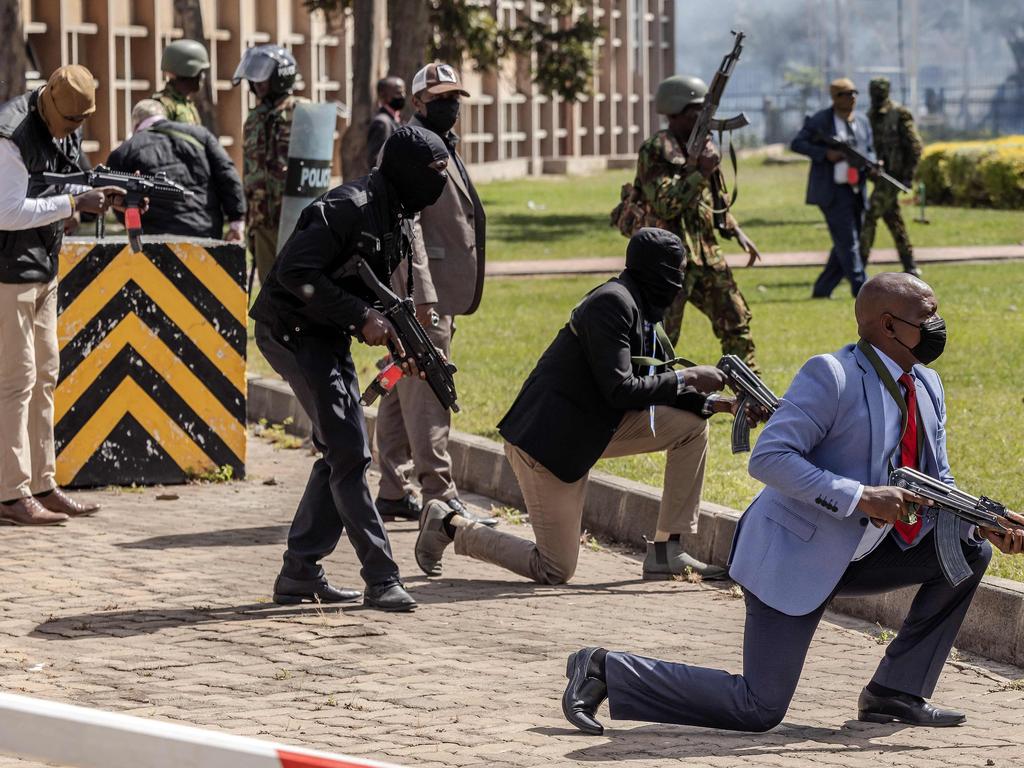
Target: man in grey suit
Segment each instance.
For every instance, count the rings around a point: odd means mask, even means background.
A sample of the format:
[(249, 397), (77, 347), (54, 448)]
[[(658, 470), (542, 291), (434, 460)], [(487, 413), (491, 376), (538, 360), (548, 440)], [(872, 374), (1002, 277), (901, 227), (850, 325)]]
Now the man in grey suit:
[[(419, 70), (412, 81), (412, 101), (415, 112), (409, 123), (435, 133), (444, 143), (450, 155), (448, 181), (440, 199), (418, 216), (414, 226), (414, 282), (419, 282), (417, 314), (432, 341), (446, 356), (450, 356), (455, 315), (471, 315), (479, 306), (483, 288), (485, 252), (485, 212), (456, 146), (459, 137), (452, 130), (459, 116), (462, 98), (468, 96), (455, 69), (447, 64), (431, 63)], [(479, 518), (469, 513), (461, 501), (451, 475), (451, 460), (447, 449), (451, 413), (441, 406), (425, 381), (406, 377), (397, 384), (395, 393), (381, 401), (375, 428), (375, 440), (381, 477), (377, 507), (382, 515), (418, 520), (422, 507), (414, 494), (408, 466), (421, 487), (423, 505), (434, 500), (458, 514), (491, 526), (498, 522), (494, 517)], [(400, 279), (406, 275), (406, 269), (396, 271)]]
[(750, 474), (767, 485), (741, 517), (730, 558), (730, 576), (743, 587), (746, 604), (742, 675), (588, 647), (570, 656), (562, 711), (575, 726), (593, 735), (603, 732), (595, 712), (607, 696), (612, 718), (684, 724), (745, 731), (767, 731), (782, 721), (795, 690), (812, 636), (833, 595), (884, 592), (911, 585), (921, 585), (902, 627), (858, 700), (859, 720), (927, 726), (956, 726), (965, 716), (927, 703), (992, 554), (989, 541), (1008, 554), (1020, 554), (1024, 540), (1020, 532), (1004, 536), (963, 524), (960, 545), (973, 574), (954, 588), (944, 577), (935, 552), (933, 520), (919, 518), (909, 525), (911, 504), (923, 501), (907, 491), (885, 484), (890, 465), (910, 466), (953, 486), (946, 450), (944, 391), (938, 375), (926, 366), (939, 356), (945, 344), (945, 325), (930, 287), (910, 274), (884, 273), (865, 283), (855, 303), (860, 342), (809, 360), (796, 375), (779, 408), (764, 429), (750, 458)]
[(868, 201), (866, 176), (847, 163), (839, 150), (825, 146), (822, 137), (832, 137), (851, 144), (874, 160), (875, 156), (871, 126), (865, 116), (855, 113), (857, 91), (852, 80), (841, 78), (829, 84), (833, 105), (808, 117), (791, 144), (792, 151), (811, 157), (806, 199), (807, 204), (818, 205), (824, 214), (833, 243), (826, 266), (815, 282), (812, 292), (813, 298), (828, 298), (844, 276), (849, 280), (854, 298), (866, 280), (864, 266), (860, 254), (860, 234)]

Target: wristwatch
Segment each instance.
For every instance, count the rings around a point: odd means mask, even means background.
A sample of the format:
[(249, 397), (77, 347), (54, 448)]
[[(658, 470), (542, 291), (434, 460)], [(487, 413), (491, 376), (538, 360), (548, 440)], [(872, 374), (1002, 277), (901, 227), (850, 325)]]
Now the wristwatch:
[(716, 394), (711, 394), (707, 396), (702, 408), (702, 416), (709, 417), (715, 413), (714, 404), (725, 399), (721, 396)]

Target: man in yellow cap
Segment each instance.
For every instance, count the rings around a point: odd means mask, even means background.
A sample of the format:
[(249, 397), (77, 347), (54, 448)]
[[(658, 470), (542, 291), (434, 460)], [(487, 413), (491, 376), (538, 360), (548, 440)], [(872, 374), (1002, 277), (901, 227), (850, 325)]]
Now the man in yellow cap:
[(817, 204), (824, 214), (833, 244), (826, 266), (815, 282), (812, 293), (812, 298), (828, 298), (844, 277), (850, 282), (852, 295), (856, 297), (866, 278), (860, 251), (860, 235), (867, 203), (867, 180), (865, 174), (850, 166), (840, 151), (825, 145), (825, 139), (830, 137), (851, 144), (874, 161), (875, 155), (871, 126), (866, 117), (855, 113), (857, 90), (853, 81), (847, 78), (838, 78), (829, 85), (833, 105), (806, 118), (804, 125), (791, 144), (791, 150), (811, 158), (806, 200), (807, 204)]
[(0, 523), (22, 525), (56, 525), (74, 517), (94, 513), (99, 507), (74, 500), (56, 486), (53, 423), (53, 394), (59, 371), (57, 331), (57, 263), (66, 221), (79, 211), (102, 214), (126, 194), (120, 187), (89, 188), (47, 184), (35, 175), (42, 173), (71, 173), (79, 170), (83, 121), (95, 111), (95, 81), (88, 69), (74, 64), (55, 70), (45, 85), (0, 105), (0, 177), (6, 181), (0, 188), (0, 378)]

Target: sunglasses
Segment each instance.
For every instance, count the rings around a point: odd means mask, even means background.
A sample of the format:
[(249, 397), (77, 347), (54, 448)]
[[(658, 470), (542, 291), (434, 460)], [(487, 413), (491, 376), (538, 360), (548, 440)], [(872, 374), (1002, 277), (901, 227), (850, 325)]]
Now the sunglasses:
[(845, 90), (837, 93), (837, 96), (842, 97), (850, 96), (854, 96), (858, 95), (859, 91), (857, 90)]

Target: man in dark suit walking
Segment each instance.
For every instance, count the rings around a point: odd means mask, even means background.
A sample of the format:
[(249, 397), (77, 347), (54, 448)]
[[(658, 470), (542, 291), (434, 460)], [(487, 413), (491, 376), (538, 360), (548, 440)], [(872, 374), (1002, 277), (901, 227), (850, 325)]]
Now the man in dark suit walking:
[[(736, 400), (707, 395), (725, 387), (725, 376), (714, 366), (696, 366), (653, 373), (645, 355), (665, 360), (675, 357), (659, 322), (683, 284), (683, 244), (677, 235), (664, 230), (646, 227), (630, 238), (624, 271), (585, 296), (541, 358), (498, 428), (506, 441), (505, 452), (523, 495), (537, 543), (481, 525), (439, 504), (425, 505), (415, 552), (418, 565), (428, 575), (440, 575), (443, 552), (454, 541), (456, 553), (489, 562), (542, 584), (563, 584), (573, 576), (577, 562), (588, 471), (601, 458), (667, 450), (665, 482), (657, 529), (669, 531), (695, 531), (705, 467), (708, 433), (706, 420), (713, 412), (732, 412)], [(695, 570), (710, 568), (693, 560)]]
[(387, 140), (401, 125), (401, 112), (406, 102), (406, 87), (403, 79), (396, 76), (389, 76), (378, 81), (376, 88), (378, 103), (378, 110), (372, 118), (368, 127), (367, 142), (367, 159), (369, 168), (376, 167), (382, 147)]
[(831, 82), (830, 89), (833, 105), (807, 118), (802, 128), (791, 143), (792, 151), (811, 157), (806, 203), (818, 205), (824, 214), (833, 243), (826, 266), (815, 282), (812, 293), (813, 298), (828, 298), (844, 276), (850, 282), (852, 295), (856, 297), (866, 278), (860, 251), (860, 235), (867, 203), (867, 187), (865, 175), (848, 164), (839, 150), (825, 146), (824, 139), (833, 137), (851, 144), (874, 160), (875, 156), (871, 127), (866, 117), (855, 113), (857, 91), (852, 80), (841, 78)]

